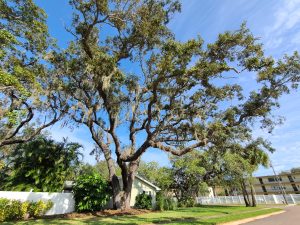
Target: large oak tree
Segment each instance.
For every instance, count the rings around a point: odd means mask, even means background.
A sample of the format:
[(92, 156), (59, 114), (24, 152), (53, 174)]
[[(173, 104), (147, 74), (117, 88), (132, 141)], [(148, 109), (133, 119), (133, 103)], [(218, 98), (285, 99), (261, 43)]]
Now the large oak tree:
[[(179, 156), (194, 150), (200, 149), (204, 150), (214, 145), (219, 146), (239, 132), (251, 133), (251, 124), (257, 122), (265, 128), (273, 125), (271, 110), (279, 106), (278, 101), (279, 97), (298, 85), (300, 68), (299, 57), (297, 53), (279, 60), (264, 56), (263, 46), (243, 24), (239, 30), (220, 34), (214, 43), (207, 44), (200, 38), (181, 42), (177, 41), (167, 25), (174, 12), (181, 10), (178, 1), (165, 0), (72, 0), (70, 2), (74, 10), (73, 24), (68, 30), (74, 37), (68, 48), (62, 51), (54, 51), (47, 57), (52, 65), (52, 77), (57, 79), (58, 92), (67, 99), (70, 118), (77, 123), (85, 125), (89, 130), (93, 139), (103, 154), (106, 160), (113, 191), (114, 206), (118, 208), (122, 206), (126, 209), (130, 207), (130, 197), (132, 184), (142, 155), (151, 148), (160, 150)], [(244, 91), (237, 78), (249, 72), (256, 74), (256, 84), (251, 92)], [(122, 186), (117, 178), (114, 158), (122, 172)]]

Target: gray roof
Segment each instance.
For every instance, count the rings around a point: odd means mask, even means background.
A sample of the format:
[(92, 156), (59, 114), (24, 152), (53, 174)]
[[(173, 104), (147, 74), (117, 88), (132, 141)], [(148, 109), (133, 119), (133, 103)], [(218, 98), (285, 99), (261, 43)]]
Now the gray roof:
[(161, 189), (153, 184), (149, 181), (143, 178), (138, 175), (135, 176), (135, 177), (147, 184), (152, 187), (157, 191), (160, 191)]

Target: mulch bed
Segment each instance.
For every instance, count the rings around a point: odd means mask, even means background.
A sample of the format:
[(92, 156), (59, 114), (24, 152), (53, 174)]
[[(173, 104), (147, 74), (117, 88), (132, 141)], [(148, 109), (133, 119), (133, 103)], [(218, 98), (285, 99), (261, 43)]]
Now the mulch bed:
[(95, 216), (115, 216), (134, 215), (138, 215), (152, 212), (154, 211), (142, 209), (131, 209), (129, 210), (123, 210), (125, 211), (119, 210), (106, 210), (94, 212), (82, 213), (75, 213), (77, 212), (65, 214), (59, 215), (54, 215), (40, 217), (43, 219), (65, 218), (69, 219), (80, 218)]

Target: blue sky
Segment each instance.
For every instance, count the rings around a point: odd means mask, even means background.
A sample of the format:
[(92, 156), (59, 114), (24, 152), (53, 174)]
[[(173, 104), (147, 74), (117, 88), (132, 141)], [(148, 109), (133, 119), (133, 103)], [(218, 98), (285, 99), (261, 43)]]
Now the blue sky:
[[(199, 35), (207, 42), (213, 42), (219, 33), (224, 31), (237, 29), (243, 21), (247, 21), (247, 25), (263, 44), (267, 55), (271, 55), (278, 58), (295, 50), (300, 50), (300, 0), (193, 0), (183, 0), (182, 12), (174, 17), (169, 26), (176, 35), (176, 38), (184, 41)], [(263, 130), (255, 129), (253, 135), (264, 137), (271, 141), (276, 149), (275, 153), (270, 155), (276, 170), (279, 171), (288, 169), (292, 167), (300, 167), (300, 95), (299, 91), (283, 97), (280, 101), (282, 107), (274, 113), (278, 115), (284, 116), (286, 120), (283, 125), (276, 127), (272, 135)], [(58, 44), (64, 48), (71, 37), (64, 29), (65, 25), (69, 25), (72, 15), (66, 0), (54, 0), (48, 1), (40, 0), (36, 0), (37, 4), (43, 8), (48, 14), (48, 23), (51, 35), (59, 40)], [(85, 148), (85, 161), (91, 163), (95, 162), (94, 158), (88, 154), (94, 145), (87, 130), (82, 127), (72, 130), (66, 127), (62, 128), (58, 124), (49, 129), (53, 138), (60, 140), (64, 137), (69, 137), (69, 140), (79, 142), (83, 144)], [(168, 155), (158, 150), (150, 150), (143, 156), (143, 160), (148, 161), (157, 161), (162, 165), (168, 165)], [(250, 75), (240, 79), (240, 83), (250, 87), (254, 77)], [(270, 174), (272, 170), (260, 168), (257, 174), (262, 175)]]

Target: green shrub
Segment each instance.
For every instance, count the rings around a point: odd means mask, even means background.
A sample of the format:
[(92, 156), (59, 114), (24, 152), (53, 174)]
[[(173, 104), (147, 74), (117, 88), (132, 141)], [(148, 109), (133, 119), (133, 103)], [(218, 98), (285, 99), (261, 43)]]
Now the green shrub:
[(161, 210), (159, 211), (168, 210), (176, 210), (177, 208), (177, 203), (172, 197), (168, 196), (161, 192), (158, 192), (156, 196), (156, 210)]
[(164, 209), (164, 196), (162, 192), (158, 192), (156, 195), (156, 210), (163, 211)]
[(26, 211), (27, 213), (28, 204), (24, 204), (24, 207), (22, 202), (17, 200), (11, 200), (11, 201), (7, 210), (6, 220), (22, 219), (25, 217)]
[(45, 214), (48, 210), (52, 208), (53, 204), (51, 201), (43, 202), (45, 201), (40, 200), (36, 202), (33, 202), (29, 203), (28, 211), (29, 215), (29, 217), (39, 217)]
[(189, 198), (182, 200), (178, 203), (178, 207), (192, 207), (196, 206), (196, 202), (194, 198), (191, 197)]
[(94, 174), (83, 175), (79, 176), (76, 181), (73, 189), (74, 193), (75, 204), (75, 208), (77, 212), (98, 211), (104, 209), (110, 199), (111, 193), (110, 187), (107, 181), (104, 180), (99, 174), (93, 173)]
[(194, 207), (196, 204), (195, 198), (190, 197), (190, 198), (187, 199), (186, 203), (186, 207)]
[(178, 203), (178, 207), (181, 208), (185, 208), (186, 207), (186, 203), (183, 201), (179, 201)]
[(7, 211), (9, 207), (10, 200), (4, 198), (0, 198), (0, 222), (5, 221), (7, 216)]
[(164, 210), (176, 210), (177, 208), (177, 202), (171, 197), (166, 197), (164, 200)]
[(29, 217), (36, 217), (44, 215), (46, 211), (50, 209), (53, 205), (52, 201), (44, 202), (41, 200), (35, 203), (26, 201), (27, 202), (23, 202), (16, 200), (11, 200), (3, 198), (0, 198), (0, 222), (5, 221), (14, 220), (18, 220), (26, 218), (29, 214)]
[(135, 207), (141, 209), (151, 209), (152, 207), (152, 197), (151, 195), (147, 195), (144, 191), (143, 193), (137, 195), (135, 201)]
[(12, 200), (1, 198), (0, 201), (0, 221), (14, 220), (21, 219), (25, 218), (25, 216), (27, 212), (28, 206), (28, 202), (23, 202), (16, 200)]

